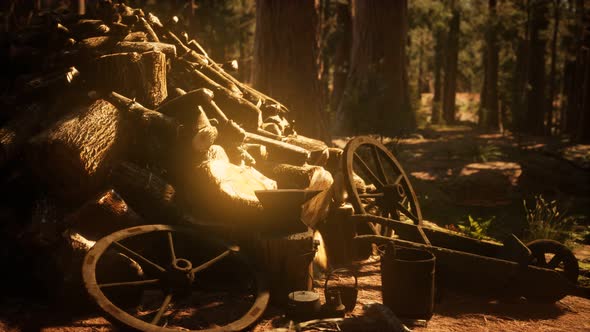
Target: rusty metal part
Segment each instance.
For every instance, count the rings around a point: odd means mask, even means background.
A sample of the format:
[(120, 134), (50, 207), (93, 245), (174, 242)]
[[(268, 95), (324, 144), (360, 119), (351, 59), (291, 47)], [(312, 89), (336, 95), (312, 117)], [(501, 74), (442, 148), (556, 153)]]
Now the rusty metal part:
[(288, 298), (288, 305), (287, 309), (289, 317), (296, 320), (305, 321), (311, 319), (317, 318), (319, 314), (321, 307), (320, 299), (319, 294), (313, 291), (300, 290), (293, 292), (289, 293)]
[[(579, 265), (577, 260), (572, 251), (563, 244), (553, 240), (543, 239), (530, 242), (526, 245), (531, 252), (531, 260), (530, 264), (536, 266), (547, 269), (555, 270), (572, 283), (576, 284), (579, 274)], [(535, 300), (553, 302), (556, 300), (552, 298), (544, 296), (541, 294), (531, 294), (528, 298)]]
[[(349, 200), (352, 204), (356, 214), (371, 214), (397, 220), (408, 219), (418, 226), (422, 223), (422, 215), (417, 198), (408, 177), (398, 161), (386, 147), (373, 138), (362, 136), (350, 140), (344, 149), (342, 160), (343, 164), (345, 183), (349, 196)], [(371, 224), (371, 229), (376, 234), (387, 235), (391, 232), (387, 227), (379, 229)], [(358, 186), (357, 176), (362, 178), (366, 186)]]
[[(221, 261), (230, 260), (232, 273), (222, 273), (229, 278), (240, 277), (230, 285), (234, 287), (248, 281), (244, 276), (250, 274), (255, 278), (246, 286), (248, 295), (241, 298), (235, 289), (231, 288), (232, 300), (253, 302), (240, 319), (227, 323), (213, 324), (214, 327), (195, 331), (237, 331), (245, 329), (257, 320), (265, 310), (269, 300), (269, 295), (265, 281), (261, 274), (253, 270), (239, 253), (239, 248), (235, 246), (226, 246), (207, 237), (195, 227), (185, 227), (165, 225), (145, 225), (126, 229), (113, 233), (99, 240), (85, 257), (82, 272), (85, 286), (90, 296), (109, 318), (130, 328), (142, 331), (171, 331), (188, 330), (183, 327), (173, 328), (173, 314), (168, 313), (170, 305), (176, 310), (181, 305), (190, 302), (188, 308), (201, 304), (201, 297), (211, 299), (211, 290), (200, 289), (208, 269), (220, 269)], [(145, 274), (143, 280), (105, 281), (105, 270), (109, 268), (101, 258), (105, 253), (113, 250), (130, 257), (141, 265)], [(143, 310), (134, 313), (126, 306), (122, 306), (112, 290), (129, 289), (142, 289), (142, 302)], [(156, 309), (146, 314), (145, 298), (154, 293), (163, 295), (163, 301), (157, 303)], [(232, 270), (241, 265), (250, 273), (236, 273)], [(205, 257), (206, 249), (215, 253), (213, 258)], [(197, 293), (198, 301), (190, 301)], [(215, 276), (219, 276), (220, 271), (214, 270)]]
[(489, 296), (516, 295), (521, 295), (533, 300), (542, 299), (547, 302), (559, 300), (569, 294), (577, 294), (578, 288), (557, 271), (530, 265), (524, 266), (519, 263), (491, 257), (481, 256), (476, 254), (434, 246), (427, 246), (423, 244), (376, 235), (360, 235), (355, 238), (355, 241), (383, 244), (393, 241), (396, 246), (430, 251), (436, 258), (436, 269), (440, 287), (454, 289), (471, 293)]
[(301, 215), (302, 213), (302, 205), (310, 200), (322, 192), (322, 190), (296, 189), (278, 189), (274, 190), (256, 190), (255, 194), (259, 200), (263, 207), (263, 220), (260, 224), (263, 233), (286, 234), (292, 234), (298, 232), (303, 232), (307, 230), (307, 226), (302, 221)]
[[(578, 287), (572, 282), (575, 269), (570, 267), (560, 271), (550, 267), (549, 261), (545, 260), (545, 267), (535, 265), (539, 263), (539, 257), (528, 265), (502, 258), (503, 246), (498, 243), (473, 239), (444, 230), (428, 228), (370, 215), (353, 215), (346, 221), (361, 225), (369, 223), (386, 224), (395, 231), (397, 238), (377, 235), (357, 235), (352, 242), (359, 243), (388, 244), (393, 242), (398, 247), (426, 250), (435, 255), (437, 275), (440, 286), (478, 294), (495, 296), (506, 295), (521, 295), (535, 301), (554, 302), (569, 294), (585, 296), (585, 290)], [(577, 260), (565, 252), (563, 245), (551, 240), (540, 240), (532, 242), (529, 248), (533, 254), (546, 259), (545, 254), (559, 253), (557, 260), (564, 260), (569, 265), (577, 265)], [(430, 245), (421, 242), (420, 227), (431, 241)], [(558, 263), (558, 267), (567, 265)]]

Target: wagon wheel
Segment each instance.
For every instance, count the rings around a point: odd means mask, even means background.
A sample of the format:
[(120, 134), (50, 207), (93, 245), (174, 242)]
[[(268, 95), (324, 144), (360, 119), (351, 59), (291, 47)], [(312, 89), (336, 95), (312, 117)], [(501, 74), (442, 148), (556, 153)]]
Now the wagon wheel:
[[(142, 331), (177, 331), (181, 330), (216, 331), (239, 331), (252, 324), (262, 315), (268, 303), (269, 295), (262, 277), (254, 272), (239, 253), (239, 247), (227, 246), (196, 233), (195, 229), (165, 225), (144, 225), (115, 232), (99, 240), (86, 255), (82, 270), (85, 287), (91, 297), (113, 322), (122, 324), (129, 328)], [(138, 264), (143, 271), (143, 278), (136, 277), (112, 280), (113, 269), (108, 260), (114, 255), (121, 255)], [(115, 295), (118, 290), (138, 290), (137, 302), (132, 305), (125, 304)], [(239, 267), (244, 272), (236, 273)]]
[[(417, 225), (421, 225), (422, 217), (418, 201), (408, 178), (400, 164), (388, 149), (376, 140), (369, 137), (362, 136), (350, 140), (344, 149), (343, 163), (345, 182), (350, 200), (357, 214), (371, 214), (397, 220), (410, 220)], [(390, 235), (390, 230), (386, 228), (381, 229), (378, 225), (371, 225), (371, 231), (378, 235)], [(363, 181), (366, 186), (358, 185)]]
[(555, 270), (559, 272), (572, 283), (576, 283), (579, 275), (579, 267), (578, 262), (571, 250), (561, 243), (553, 240), (542, 239), (533, 241), (527, 244), (527, 246), (532, 252), (531, 258), (532, 260), (530, 264), (544, 268)]

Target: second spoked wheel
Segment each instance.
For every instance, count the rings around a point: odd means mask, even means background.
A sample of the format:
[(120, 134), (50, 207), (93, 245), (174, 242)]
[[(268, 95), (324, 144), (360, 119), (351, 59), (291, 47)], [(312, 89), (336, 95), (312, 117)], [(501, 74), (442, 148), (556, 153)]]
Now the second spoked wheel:
[(236, 246), (228, 246), (192, 228), (164, 225), (144, 225), (119, 231), (100, 239), (88, 253), (84, 261), (83, 276), (85, 286), (89, 294), (111, 321), (128, 328), (143, 331), (237, 331), (246, 328), (259, 318), (268, 304), (269, 295), (262, 277), (251, 268)]
[[(410, 221), (417, 225), (422, 225), (422, 216), (417, 198), (408, 177), (398, 161), (385, 146), (373, 138), (362, 136), (350, 140), (344, 149), (343, 160), (344, 176), (350, 202), (353, 206), (356, 214), (370, 214), (401, 221)], [(378, 235), (388, 235), (391, 230), (374, 225), (369, 225), (371, 231)]]

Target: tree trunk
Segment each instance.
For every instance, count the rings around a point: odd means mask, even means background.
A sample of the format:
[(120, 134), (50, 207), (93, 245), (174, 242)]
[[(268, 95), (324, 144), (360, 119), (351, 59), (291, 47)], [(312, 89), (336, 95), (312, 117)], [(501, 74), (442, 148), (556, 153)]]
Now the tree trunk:
[(455, 122), (455, 111), (456, 89), (457, 70), (458, 62), (459, 32), (460, 33), (460, 10), (454, 6), (454, 1), (452, 1), (452, 7), (453, 14), (450, 23), (450, 28), (448, 37), (445, 64), (445, 77), (443, 91), (443, 116), (446, 123), (451, 123)]
[(554, 0), (553, 3), (554, 10), (553, 15), (553, 31), (551, 47), (551, 66), (549, 80), (549, 86), (548, 103), (546, 121), (547, 121), (546, 132), (547, 136), (552, 134), (554, 112), (554, 101), (556, 86), (556, 79), (557, 45), (559, 26), (560, 15), (559, 2), (558, 0)]
[(480, 105), (478, 111), (478, 125), (483, 128), (485, 128), (487, 124), (488, 110), (487, 112), (488, 101), (487, 103), (488, 91), (488, 77), (487, 48), (486, 44), (482, 53), (482, 64), (484, 76), (483, 81), (482, 88), (480, 94)]
[(566, 102), (562, 126), (563, 130), (570, 135), (577, 136), (579, 132), (582, 118), (584, 101), (583, 99), (585, 94), (583, 87), (585, 83), (585, 53), (583, 49), (584, 43), (584, 29), (588, 26), (584, 24), (584, 15), (586, 8), (583, 0), (572, 0), (570, 3), (573, 9), (575, 16), (570, 26), (569, 33), (577, 37), (572, 42), (568, 53), (569, 57), (575, 59), (568, 61), (565, 66), (565, 80), (564, 93)]
[[(324, 119), (322, 115), (323, 107), (323, 99), (321, 93), (317, 58), (318, 50), (318, 13), (313, 0), (297, 1), (265, 0), (258, 0), (256, 10), (256, 27), (252, 75), (252, 82), (254, 87), (281, 101), (292, 110), (297, 129), (304, 135), (326, 139), (327, 133)], [(292, 30), (296, 27), (297, 31)]]
[(443, 64), (444, 66), (444, 53), (445, 35), (444, 30), (439, 28), (436, 32), (435, 37), (436, 39), (435, 44), (434, 67), (434, 88), (432, 104), (432, 117), (431, 122), (434, 124), (440, 124), (442, 121), (442, 112), (441, 108), (442, 94), (442, 83), (443, 79), (442, 74), (444, 71)]
[(498, 89), (498, 62), (499, 52), (497, 43), (496, 22), (497, 17), (496, 12), (496, 0), (489, 0), (488, 5), (489, 10), (488, 25), (488, 29), (486, 33), (485, 70), (484, 86), (482, 100), (483, 127), (490, 129), (497, 130), (499, 125)]
[(339, 34), (335, 37), (337, 40), (335, 53), (333, 57), (333, 65), (334, 69), (333, 80), (333, 88), (330, 99), (330, 105), (332, 110), (336, 111), (340, 103), (345, 88), (349, 67), (351, 40), (351, 24), (350, 5), (338, 2), (336, 5), (336, 13), (338, 30)]
[(517, 43), (516, 67), (514, 73), (512, 92), (511, 98), (512, 120), (515, 130), (520, 131), (524, 131), (526, 126), (525, 115), (527, 107), (527, 91), (529, 55), (529, 44), (528, 40), (529, 36), (529, 29), (530, 13), (527, 2), (522, 1), (521, 6), (522, 10), (526, 13), (526, 18), (524, 28), (524, 32), (520, 37)]
[(406, 131), (414, 129), (416, 125), (416, 120), (410, 106), (408, 82), (406, 68), (406, 58), (405, 49), (407, 37), (407, 4), (406, 0), (398, 1), (387, 1), (383, 0), (365, 1), (353, 0), (352, 5), (352, 49), (347, 86), (338, 111), (338, 128), (349, 132), (353, 127), (361, 131), (393, 135)]
[(533, 1), (531, 4), (531, 22), (530, 37), (529, 41), (530, 45), (530, 59), (528, 71), (528, 75), (530, 88), (527, 93), (528, 105), (526, 113), (526, 131), (531, 134), (540, 135), (544, 135), (544, 119), (546, 104), (546, 98), (545, 89), (546, 85), (545, 66), (545, 52), (547, 39), (542, 32), (547, 28), (548, 22), (546, 15), (548, 9), (547, 4), (543, 1)]

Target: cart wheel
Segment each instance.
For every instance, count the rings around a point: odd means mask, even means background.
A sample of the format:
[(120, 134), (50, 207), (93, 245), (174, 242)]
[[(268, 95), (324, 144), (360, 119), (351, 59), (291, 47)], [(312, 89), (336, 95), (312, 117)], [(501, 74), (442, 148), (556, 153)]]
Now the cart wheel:
[(530, 264), (544, 268), (556, 270), (571, 282), (575, 284), (577, 281), (579, 273), (579, 267), (578, 262), (571, 250), (561, 243), (553, 240), (541, 239), (528, 243), (527, 246), (531, 251), (532, 255), (532, 260)]
[[(253, 323), (262, 315), (268, 303), (269, 295), (262, 276), (254, 272), (239, 253), (238, 246), (228, 246), (197, 233), (195, 228), (164, 225), (144, 225), (115, 232), (99, 240), (86, 255), (82, 269), (84, 284), (90, 296), (113, 322), (139, 331), (236, 331), (244, 329)], [(114, 251), (121, 254), (141, 267), (143, 278), (122, 278), (125, 280), (113, 280), (113, 268), (108, 259)], [(115, 291), (122, 290), (139, 290), (138, 302), (130, 305), (118, 298)]]
[[(345, 181), (350, 200), (357, 214), (371, 214), (397, 220), (410, 220), (417, 225), (422, 225), (422, 216), (416, 196), (408, 178), (398, 161), (388, 149), (376, 140), (362, 135), (349, 141), (344, 150), (343, 164)], [(388, 228), (370, 224), (371, 230), (377, 235), (389, 236), (391, 232)], [(364, 188), (357, 185), (358, 181), (355, 177), (360, 177), (366, 185)]]

